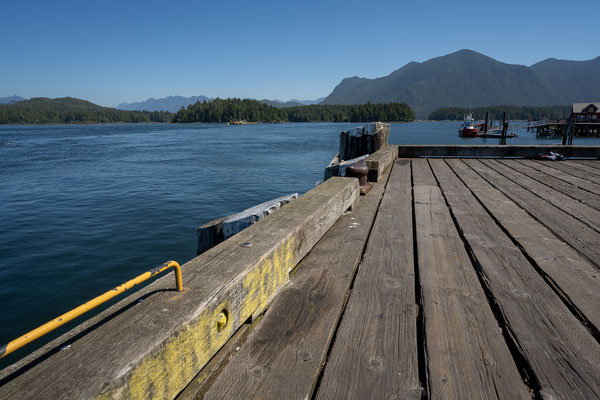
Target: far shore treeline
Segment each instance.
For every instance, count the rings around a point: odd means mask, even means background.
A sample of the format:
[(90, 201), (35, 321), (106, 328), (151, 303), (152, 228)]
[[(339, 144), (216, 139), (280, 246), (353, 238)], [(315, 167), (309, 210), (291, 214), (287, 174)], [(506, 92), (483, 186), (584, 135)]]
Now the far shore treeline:
[(429, 114), (428, 120), (463, 120), (466, 113), (472, 112), (476, 120), (485, 120), (486, 112), (490, 112), (490, 118), (496, 120), (501, 120), (505, 111), (507, 120), (524, 120), (540, 118), (567, 118), (571, 110), (571, 106), (562, 106), (558, 105), (550, 106), (524, 106), (504, 105), (498, 106), (478, 107), (471, 110), (469, 108), (453, 107), (441, 108)]
[[(311, 105), (277, 108), (256, 100), (232, 98), (198, 102), (180, 110), (175, 114), (164, 111), (128, 111), (99, 106), (88, 101), (68, 97), (55, 99), (43, 98), (35, 98), (11, 104), (0, 105), (0, 124), (58, 124), (81, 123), (137, 123), (162, 122), (185, 123), (225, 123), (237, 120), (252, 122), (367, 122), (375, 121), (400, 122), (414, 121), (415, 117), (413, 110), (404, 103), (365, 104), (355, 105)], [(569, 116), (570, 106), (504, 106), (479, 107), (472, 109), (475, 119), (484, 120), (486, 112), (490, 112), (490, 118), (498, 121), (506, 111), (508, 120), (522, 120), (538, 118), (564, 118)], [(429, 115), (429, 120), (462, 120), (469, 109), (458, 107), (449, 107), (436, 110)]]
[(414, 111), (404, 103), (348, 105), (313, 105), (293, 107), (277, 108), (256, 100), (243, 99), (215, 99), (209, 102), (199, 102), (182, 109), (175, 114), (164, 111), (128, 111), (99, 106), (87, 101), (68, 97), (54, 99), (44, 98), (35, 98), (7, 105), (0, 105), (0, 124), (58, 124), (81, 123), (121, 123), (160, 122), (189, 123), (199, 122), (206, 123), (224, 123), (236, 120), (244, 120), (250, 122), (348, 122), (389, 121), (414, 121)]
[(377, 121), (414, 121), (414, 112), (409, 106), (403, 103), (368, 104), (354, 105), (316, 105), (276, 108), (257, 100), (230, 98), (232, 99), (221, 99), (217, 98), (209, 102), (205, 101), (190, 105), (187, 109), (183, 108), (176, 113), (173, 122), (184, 123), (200, 122), (215, 123), (222, 123), (237, 120), (244, 120), (250, 122), (354, 122)]

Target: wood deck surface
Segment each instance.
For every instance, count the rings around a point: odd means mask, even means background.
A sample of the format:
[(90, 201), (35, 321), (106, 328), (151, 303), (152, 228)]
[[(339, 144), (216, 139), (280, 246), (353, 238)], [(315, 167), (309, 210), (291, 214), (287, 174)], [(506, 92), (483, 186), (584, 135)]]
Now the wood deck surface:
[[(358, 182), (351, 178), (333, 178), (299, 198), (295, 203), (191, 261), (184, 273), (184, 293), (167, 290), (173, 282), (159, 279), (138, 293), (144, 301), (123, 300), (116, 316), (101, 315), (71, 331), (66, 348), (56, 344), (40, 362), (27, 360), (0, 375), (0, 399), (58, 398), (284, 399), (600, 399), (600, 160), (537, 161), (528, 159), (478, 158), (479, 148), (453, 148), (449, 154), (468, 152), (468, 158), (410, 158), (411, 149), (403, 149), (405, 157), (392, 161), (399, 149), (391, 146), (382, 153), (372, 191), (358, 199)], [(227, 312), (229, 323), (221, 330), (214, 323), (219, 312)], [(123, 324), (133, 320), (135, 330)]]
[(382, 180), (331, 228), (296, 270), (289, 283), (233, 354), (228, 349), (226, 366), (213, 373), (210, 387), (196, 393), (192, 387), (181, 394), (182, 398), (343, 399), (390, 398), (530, 399), (600, 399), (600, 161), (541, 162), (511, 159), (450, 159), (400, 158)]

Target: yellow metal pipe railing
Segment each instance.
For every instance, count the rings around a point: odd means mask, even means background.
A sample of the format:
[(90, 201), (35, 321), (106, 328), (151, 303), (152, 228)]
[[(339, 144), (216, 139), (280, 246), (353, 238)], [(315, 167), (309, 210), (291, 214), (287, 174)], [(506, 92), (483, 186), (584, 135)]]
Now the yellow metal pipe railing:
[(136, 285), (170, 268), (174, 268), (176, 279), (176, 286), (178, 291), (183, 291), (181, 268), (177, 262), (173, 261), (169, 261), (161, 265), (95, 298), (41, 326), (14, 340), (5, 345), (0, 347), (0, 359), (57, 328), (90, 310), (126, 291)]

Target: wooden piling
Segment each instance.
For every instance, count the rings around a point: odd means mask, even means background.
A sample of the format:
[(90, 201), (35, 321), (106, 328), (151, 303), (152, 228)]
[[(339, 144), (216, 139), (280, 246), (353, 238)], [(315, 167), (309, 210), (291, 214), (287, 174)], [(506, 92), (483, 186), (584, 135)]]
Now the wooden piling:
[(489, 112), (490, 111), (486, 111), (486, 116), (485, 120), (484, 133), (487, 133), (488, 131)]

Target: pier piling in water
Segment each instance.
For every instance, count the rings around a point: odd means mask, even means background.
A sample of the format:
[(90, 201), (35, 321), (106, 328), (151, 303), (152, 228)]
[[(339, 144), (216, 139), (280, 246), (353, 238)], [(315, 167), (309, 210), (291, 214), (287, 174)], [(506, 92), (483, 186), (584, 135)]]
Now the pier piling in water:
[(485, 124), (484, 129), (484, 133), (487, 133), (488, 131), (489, 114), (489, 111), (486, 111)]

